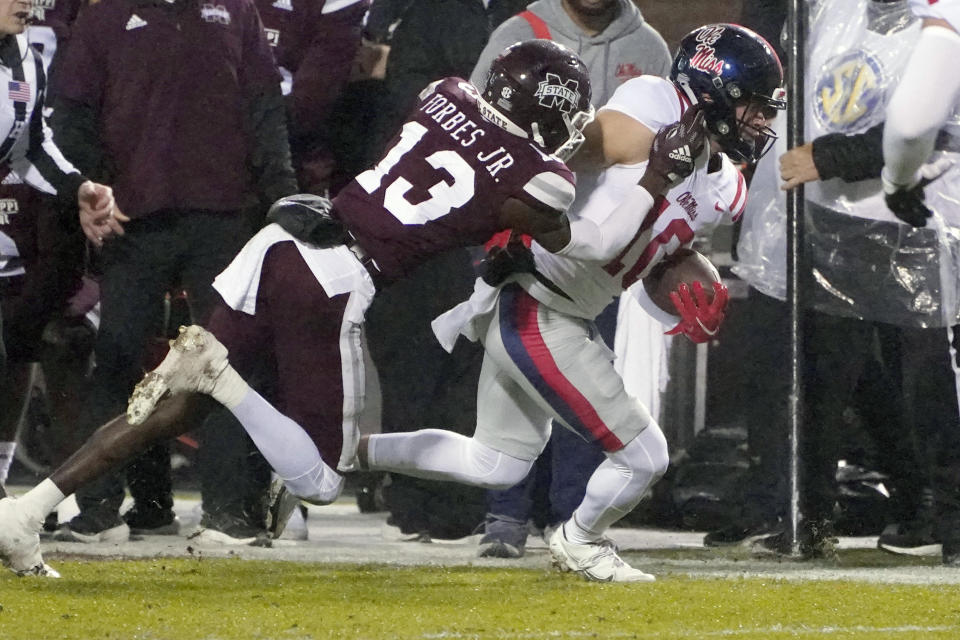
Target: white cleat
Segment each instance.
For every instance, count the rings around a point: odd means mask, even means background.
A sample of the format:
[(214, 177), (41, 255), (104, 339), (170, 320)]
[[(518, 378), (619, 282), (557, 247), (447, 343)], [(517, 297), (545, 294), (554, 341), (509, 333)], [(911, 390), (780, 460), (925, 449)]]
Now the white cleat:
[(42, 523), (37, 523), (37, 528), (31, 527), (28, 518), (17, 509), (15, 499), (11, 497), (0, 499), (0, 562), (19, 576), (35, 576), (59, 578), (60, 574), (44, 562), (41, 555), (38, 531)]
[(181, 326), (179, 336), (170, 342), (170, 350), (159, 366), (146, 374), (134, 389), (128, 402), (127, 421), (132, 425), (140, 424), (150, 416), (158, 403), (167, 393), (174, 394), (189, 392), (211, 393), (218, 377), (229, 365), (227, 349), (210, 333), (201, 327), (192, 325), (188, 327)]
[(605, 582), (655, 582), (655, 577), (630, 566), (619, 557), (616, 545), (609, 538), (604, 538), (595, 543), (587, 544), (577, 544), (569, 542), (565, 537), (562, 525), (554, 531), (549, 540), (549, 548), (554, 566), (563, 571), (573, 571), (592, 581)]

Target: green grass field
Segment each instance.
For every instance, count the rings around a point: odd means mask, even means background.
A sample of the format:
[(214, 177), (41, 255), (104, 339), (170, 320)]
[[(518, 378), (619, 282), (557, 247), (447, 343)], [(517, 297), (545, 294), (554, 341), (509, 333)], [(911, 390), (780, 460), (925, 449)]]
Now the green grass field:
[[(729, 638), (768, 639), (792, 638), (873, 639), (883, 638), (960, 639), (960, 585), (898, 584), (776, 577), (695, 577), (685, 571), (661, 572), (657, 583), (628, 585), (596, 584), (548, 569), (449, 568), (319, 564), (228, 559), (88, 560), (61, 558), (55, 564), (65, 577), (59, 580), (19, 579), (8, 573), (0, 575), (0, 640), (97, 639), (190, 640), (363, 638), (370, 639), (519, 638)], [(696, 556), (676, 559), (665, 553), (654, 562), (696, 562)], [(855, 553), (843, 561), (862, 567)]]

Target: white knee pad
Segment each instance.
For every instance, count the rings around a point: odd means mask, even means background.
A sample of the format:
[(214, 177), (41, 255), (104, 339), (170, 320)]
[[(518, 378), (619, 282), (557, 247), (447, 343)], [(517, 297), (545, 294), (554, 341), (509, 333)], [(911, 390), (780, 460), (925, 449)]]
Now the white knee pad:
[(651, 477), (651, 482), (655, 481), (664, 475), (669, 465), (669, 450), (667, 442), (659, 426), (655, 423), (651, 423), (648, 427), (619, 451), (609, 454), (610, 459), (616, 464), (625, 466), (635, 470), (641, 470)]
[(652, 485), (665, 473), (669, 463), (668, 449), (666, 439), (656, 423), (652, 423), (619, 451), (606, 453), (607, 458), (595, 471), (589, 480), (584, 498), (574, 515), (574, 522), (586, 539), (596, 539), (610, 526), (634, 509)]
[(488, 489), (499, 490), (508, 489), (521, 481), (526, 477), (533, 465), (533, 461), (519, 459), (491, 448), (470, 438), (467, 442), (464, 453), (465, 471), (469, 471), (473, 477), (471, 484)]

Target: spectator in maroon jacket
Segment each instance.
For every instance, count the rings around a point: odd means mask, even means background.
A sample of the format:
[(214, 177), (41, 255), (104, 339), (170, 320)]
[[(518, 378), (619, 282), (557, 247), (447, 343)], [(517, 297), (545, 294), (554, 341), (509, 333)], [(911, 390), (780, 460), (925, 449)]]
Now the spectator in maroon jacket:
[[(74, 25), (70, 44), (62, 59), (52, 124), (67, 156), (85, 170), (114, 181), (120, 207), (131, 216), (124, 236), (102, 247), (101, 324), (95, 348), (97, 364), (78, 426), (89, 431), (122, 408), (135, 381), (141, 376), (144, 347), (163, 293), (175, 284), (188, 292), (193, 320), (204, 322), (216, 298), (211, 283), (251, 233), (242, 215), (254, 194), (265, 204), (298, 190), (290, 161), (285, 112), (277, 68), (253, 0), (224, 0), (212, 3), (195, 0), (104, 0), (85, 9)], [(88, 541), (125, 540), (130, 529), (117, 512), (124, 496), (121, 476), (113, 475), (77, 494), (81, 512), (61, 532), (72, 539)], [(154, 470), (155, 481), (165, 485), (164, 498), (150, 505), (137, 505), (140, 528), (163, 531), (174, 523), (166, 448), (161, 445), (136, 463)], [(250, 533), (257, 523), (239, 518), (234, 524)], [(201, 522), (223, 530), (226, 525)]]

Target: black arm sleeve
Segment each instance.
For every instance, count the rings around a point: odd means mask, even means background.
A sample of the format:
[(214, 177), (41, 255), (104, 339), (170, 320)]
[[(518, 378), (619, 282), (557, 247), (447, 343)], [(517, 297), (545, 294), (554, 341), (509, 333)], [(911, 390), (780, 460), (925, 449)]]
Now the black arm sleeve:
[(282, 197), (299, 192), (292, 164), (289, 143), (285, 103), (278, 84), (267, 92), (248, 98), (246, 108), (247, 126), (250, 143), (250, 153), (249, 164), (257, 194), (263, 204), (268, 206)]
[(63, 167), (53, 158), (49, 155), (44, 145), (45, 138), (44, 131), (44, 121), (42, 113), (42, 92), (36, 106), (30, 118), (29, 131), (30, 146), (26, 154), (27, 159), (33, 166), (56, 191), (56, 198), (59, 205), (76, 207), (77, 199), (77, 194), (79, 187), (87, 178), (79, 173)]
[(880, 177), (880, 173), (884, 163), (882, 146), (883, 122), (860, 134), (849, 135), (839, 134), (829, 134), (817, 138), (812, 142), (813, 161), (822, 180), (838, 177), (847, 182), (852, 182)]

